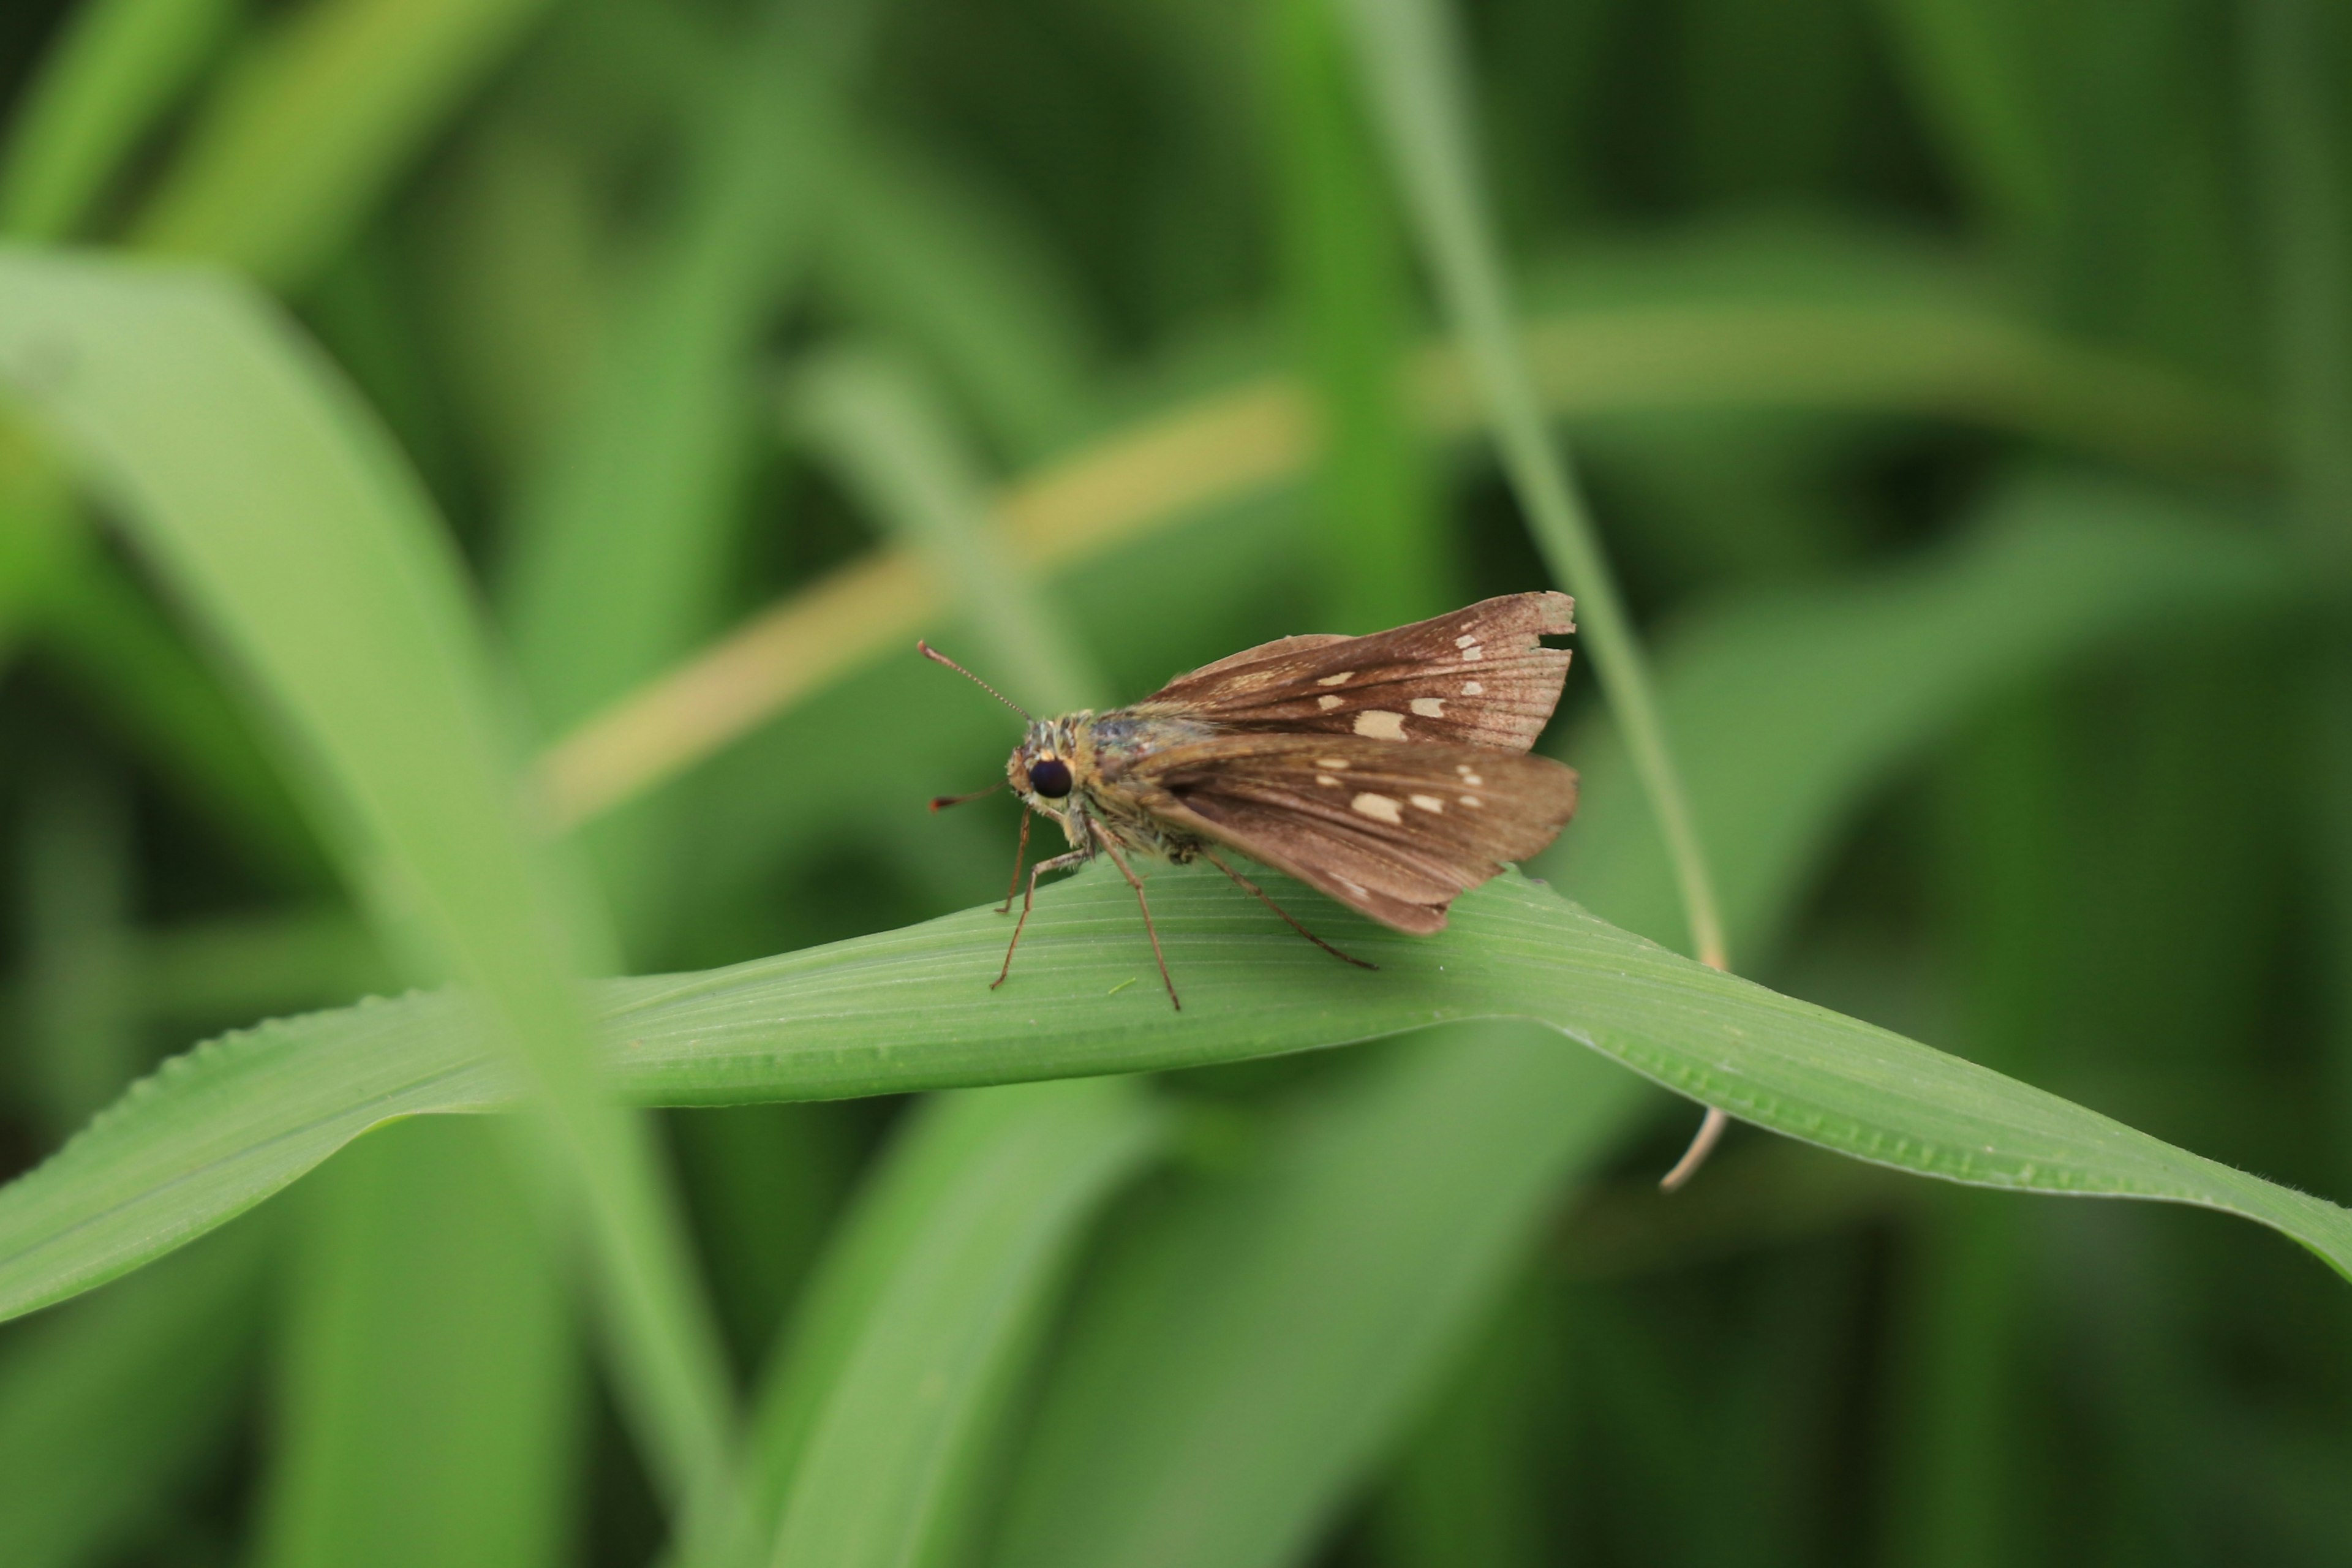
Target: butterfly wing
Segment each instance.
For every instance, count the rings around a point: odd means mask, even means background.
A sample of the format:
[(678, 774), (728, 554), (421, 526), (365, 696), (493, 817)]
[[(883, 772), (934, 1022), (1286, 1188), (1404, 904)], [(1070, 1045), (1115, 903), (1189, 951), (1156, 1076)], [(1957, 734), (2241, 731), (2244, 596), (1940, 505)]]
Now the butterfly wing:
[(1290, 875), (1400, 931), (1425, 934), (1444, 928), (1453, 899), (1549, 845), (1573, 812), (1577, 775), (1557, 761), (1488, 749), (1433, 743), (1408, 745), (1351, 735), (1265, 735), (1232, 736), (1178, 746), (1138, 759), (1108, 782), (1134, 792), (1140, 805), (1157, 816)]
[(1549, 592), (1500, 596), (1423, 622), (1366, 637), (1301, 636), (1262, 645), (1178, 678), (1131, 710), (1139, 713), (1181, 712), (1234, 731), (1341, 735), (1525, 752), (1534, 743), (1558, 702), (1570, 662), (1569, 652), (1541, 647), (1538, 637), (1573, 632), (1570, 598)]

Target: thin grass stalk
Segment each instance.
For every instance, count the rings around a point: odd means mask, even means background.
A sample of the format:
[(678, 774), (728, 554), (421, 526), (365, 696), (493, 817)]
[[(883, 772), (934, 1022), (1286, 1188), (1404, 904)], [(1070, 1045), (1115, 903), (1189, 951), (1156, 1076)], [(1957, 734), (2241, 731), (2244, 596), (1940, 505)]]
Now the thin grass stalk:
[(1583, 636), (1666, 840), (1696, 955), (1715, 968), (1727, 964), (1719, 905), (1667, 738), (1644, 657), (1607, 557), (1576, 488), (1566, 449), (1550, 433), (1509, 304), (1503, 267), (1470, 150), (1469, 119), (1459, 45), (1447, 16), (1430, 0), (1343, 0), (1370, 89), (1435, 287), (1484, 396), (1506, 471), (1528, 511), (1531, 530), (1552, 571), (1577, 595)]
[(1059, 713), (1102, 702), (1109, 689), (1026, 563), (992, 525), (992, 488), (964, 435), (915, 366), (882, 350), (845, 349), (823, 355), (794, 377), (787, 392), (787, 421), (886, 529), (923, 560), (945, 611), (960, 614), (978, 635), (988, 665), (979, 673), (1040, 713)]
[[(1504, 467), (1527, 511), (1536, 542), (1554, 574), (1578, 598), (1583, 637), (1667, 847), (1696, 957), (1716, 969), (1728, 969), (1728, 959), (1719, 903), (1638, 637), (1589, 512), (1580, 499), (1566, 448), (1549, 430), (1518, 331), (1500, 253), (1473, 155), (1465, 69), (1450, 17), (1434, 0), (1341, 0), (1381, 127), (1437, 293), (1485, 398)], [(1669, 1191), (1684, 1184), (1704, 1160), (1727, 1124), (1723, 1111), (1710, 1109), (1686, 1153), (1662, 1181)]]

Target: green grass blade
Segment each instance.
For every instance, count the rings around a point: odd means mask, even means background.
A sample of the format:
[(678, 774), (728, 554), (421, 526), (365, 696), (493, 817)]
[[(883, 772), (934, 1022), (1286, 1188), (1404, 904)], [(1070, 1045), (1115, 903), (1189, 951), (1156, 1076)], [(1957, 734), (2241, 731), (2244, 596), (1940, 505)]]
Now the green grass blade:
[[(2098, 352), (2038, 331), (1958, 289), (1940, 269), (1856, 242), (1819, 241), (1758, 257), (1755, 246), (1715, 238), (1633, 251), (1572, 279), (1586, 302), (1528, 321), (1528, 349), (1551, 409), (1566, 416), (1694, 410), (1816, 409), (1945, 416), (2168, 468), (2242, 469), (2257, 466), (2259, 426), (2241, 402), (2148, 363)], [(763, 721), (884, 658), (897, 660), (945, 600), (908, 553), (894, 552), (851, 566), (757, 617), (696, 658), (616, 702), (558, 743), (546, 784), (565, 822), (591, 817), (667, 778)], [(1295, 384), (1267, 375), (1161, 408), (1016, 481), (997, 498), (1009, 545), (1037, 572), (1063, 572), (1179, 525), (1229, 521), (1236, 505), (1271, 502), (1307, 473), (1318, 452), (1304, 394)], [(1435, 434), (1456, 437), (1475, 428), (1475, 405), (1458, 353), (1433, 346), (1414, 357), (1412, 403)], [(1270, 512), (1255, 521), (1261, 531), (1293, 521)], [(773, 814), (735, 830), (759, 836)]]
[(497, 1127), (470, 1118), (388, 1127), (343, 1152), (302, 1195), (291, 1292), (257, 1552), (262, 1568), (349, 1568), (473, 1561), (525, 1568), (568, 1560), (572, 1497), (568, 1473), (585, 1403), (560, 1258), (551, 1255)]
[(134, 889), (130, 803), (122, 781), (85, 761), (56, 764), (36, 779), (22, 820), (22, 928), (26, 934), (24, 1030), (34, 1101), (51, 1137), (61, 1140), (117, 1096), (148, 1067), (130, 977)]
[(233, 1430), (257, 1348), (267, 1266), (278, 1226), (256, 1220), (224, 1232), (52, 1320), (24, 1326), (0, 1363), (0, 1519), (5, 1519), (11, 1568), (60, 1568), (116, 1558), (180, 1487), (216, 1462)]
[(41, 584), (28, 610), (44, 650), (57, 660), (62, 679), (89, 703), (92, 713), (159, 771), (169, 789), (282, 884), (311, 891), (329, 879), (318, 841), (301, 820), (288, 789), (222, 682), (169, 626), (151, 595), (120, 564), (90, 548)]
[[(536, 720), (550, 730), (567, 726), (679, 657), (713, 629), (722, 611), (744, 485), (761, 445), (757, 367), (764, 333), (803, 284), (820, 207), (833, 184), (837, 91), (858, 73), (877, 10), (864, 0), (768, 0), (715, 88), (715, 103), (696, 105), (679, 208), (656, 243), (638, 284), (606, 331), (595, 371), (519, 493), (502, 547), (500, 606)], [(591, 836), (593, 858), (633, 952), (647, 952), (676, 922), (672, 816), (656, 802)]]
[(544, 0), (316, 0), (259, 38), (224, 79), (134, 229), (134, 240), (148, 247), (227, 260), (273, 285), (293, 285), (308, 279), (362, 222), (408, 159), (539, 13)]
[(130, 957), (134, 1002), (147, 1018), (175, 1027), (281, 1015), (342, 1004), (396, 987), (396, 981), (377, 941), (357, 917), (342, 908), (324, 908), (148, 928), (141, 932)]
[(993, 1563), (1027, 1568), (1116, 1562), (1135, 1568), (1263, 1568), (1297, 1561), (1411, 1416), (1536, 1237), (1562, 1185), (1606, 1155), (1644, 1096), (1640, 1082), (1526, 1026), (1481, 1024), (1440, 1030), (1253, 1125), (1241, 1167), (1205, 1174), (1125, 1233), (1083, 1298), (1044, 1394), (1033, 1442), (1023, 1453)]
[(883, 351), (847, 349), (825, 354), (794, 374), (787, 393), (787, 418), (866, 506), (924, 558), (950, 602), (971, 621), (983, 642), (962, 659), (1013, 700), (1041, 716), (1108, 705), (1108, 689), (1060, 615), (989, 525), (989, 489), (975, 456), (962, 447), (946, 412), (912, 366)]
[(2052, 92), (2064, 90), (2041, 74), (2055, 70), (2046, 10), (2025, 0), (1881, 0), (1878, 5), (1928, 126), (1981, 208), (2018, 243), (2048, 244), (2063, 215), (2065, 193), (2058, 136), (2052, 125)]
[[(2148, 1198), (2216, 1208), (2273, 1226), (2352, 1272), (2352, 1215), (2174, 1148), (2082, 1107), (1876, 1028), (1681, 959), (1513, 875), (1464, 899), (1447, 932), (1417, 940), (1332, 914), (1322, 934), (1383, 965), (1378, 973), (1342, 971), (1213, 872), (1171, 868), (1154, 878), (1154, 915), (1187, 1004), (1180, 1015), (1140, 984), (1107, 997), (1110, 986), (1150, 970), (1129, 889), (1112, 874), (1085, 874), (1041, 893), (1013, 984), (991, 995), (1004, 931), (991, 905), (896, 931), (698, 974), (604, 982), (592, 992), (612, 1082), (640, 1103), (699, 1104), (834, 1098), (1206, 1065), (1358, 1041), (1449, 1021), (1510, 1016), (1541, 1022), (1683, 1093), (1790, 1136), (1900, 1170), (2006, 1190)], [(516, 1069), (487, 1048), (459, 998), (434, 994), (272, 1024), (202, 1047), (142, 1083), (45, 1165), (0, 1192), (0, 1316), (19, 1314), (117, 1275), (276, 1192), (369, 1126), (401, 1115), (499, 1109), (518, 1103)], [(1279, 879), (1270, 890), (1313, 907), (1309, 897)]]
[[(2293, 589), (2285, 555), (2213, 514), (2137, 488), (2053, 476), (2007, 485), (1990, 498), (1971, 532), (1939, 552), (1865, 583), (1771, 593), (1708, 618), (1676, 644), (1664, 675), (1677, 731), (1690, 735), (1694, 802), (1727, 888), (1727, 918), (1741, 949), (1767, 957), (1783, 917), (1850, 812), (1901, 763), (1988, 694), (2106, 640), (2193, 616), (2253, 616), (2283, 606)], [(1606, 821), (1609, 831), (1571, 831), (1530, 869), (1560, 883), (1613, 921), (1657, 938), (1679, 930), (1664, 849), (1637, 803), (1640, 789), (1620, 742), (1605, 731), (1571, 737), (1563, 749), (1584, 771), (1579, 828)]]
[(829, 178), (835, 89), (855, 64), (871, 19), (862, 0), (777, 0), (734, 66), (698, 139), (683, 207), (652, 258), (641, 289), (615, 324), (599, 373), (519, 501), (503, 584), (506, 616), (538, 717), (551, 727), (568, 724), (690, 646), (716, 612), (735, 494), (758, 428), (751, 374), (761, 330), (800, 281), (814, 214)]
[(841, 140), (843, 163), (818, 259), (821, 289), (862, 325), (920, 353), (955, 389), (960, 408), (988, 433), (994, 449), (1019, 462), (1036, 462), (1086, 427), (1091, 414), (1088, 399), (1101, 353), (1096, 327), (1080, 310), (1081, 285), (1065, 274), (1044, 242), (980, 186), (961, 183), (880, 126), (859, 122)]
[(58, 239), (80, 228), (136, 145), (228, 35), (238, 8), (229, 0), (99, 0), (76, 6), (17, 108), (0, 164), (0, 232), (21, 238)]
[(375, 426), (252, 291), (202, 272), (13, 255), (0, 257), (0, 372), (48, 418), (121, 512), (135, 539), (259, 693), (304, 765), (304, 782), (387, 940), (476, 986), (493, 1041), (545, 1107), (585, 1208), (625, 1391), (672, 1496), (724, 1473), (730, 1400), (715, 1328), (696, 1289), (669, 1196), (644, 1126), (607, 1099), (585, 1045), (570, 968), (592, 944), (578, 899), (565, 904), (520, 808), (515, 738), (457, 565), (425, 498)]
[(1438, 614), (1461, 602), (1423, 432), (1416, 430), (1402, 374), (1414, 328), (1409, 258), (1342, 37), (1327, 0), (1278, 0), (1266, 21), (1288, 323), (1324, 437), (1315, 488), (1326, 628), (1367, 633)]
[(1465, 68), (1444, 0), (1344, 0), (1376, 118), (1385, 134), (1430, 272), (1487, 411), (1503, 464), (1554, 577), (1577, 596), (1581, 640), (1624, 737), (1673, 860), (1693, 952), (1721, 968), (1727, 963), (1718, 901), (1637, 634), (1617, 588), (1613, 570), (1577, 489), (1563, 446), (1550, 434), (1526, 355), (1473, 149)]
[(751, 1492), (772, 1500), (772, 1561), (859, 1566), (954, 1562), (974, 1517), (975, 1489), (1002, 1447), (1007, 1401), (1048, 1323), (1071, 1258), (1092, 1215), (1162, 1143), (1164, 1111), (1139, 1081), (1100, 1078), (961, 1094), (932, 1102), (907, 1131), (840, 1233), (811, 1289), (787, 1357), (761, 1400)]
[(2343, 437), (2352, 423), (2352, 312), (2342, 294), (2352, 247), (2343, 186), (2344, 148), (2326, 67), (2335, 40), (2308, 0), (2262, 0), (2245, 9), (2246, 92), (2264, 244), (2270, 368), (2277, 391), (2280, 446), (2291, 483), (2291, 500), (2314, 559), (2339, 584), (2352, 581), (2352, 455)]

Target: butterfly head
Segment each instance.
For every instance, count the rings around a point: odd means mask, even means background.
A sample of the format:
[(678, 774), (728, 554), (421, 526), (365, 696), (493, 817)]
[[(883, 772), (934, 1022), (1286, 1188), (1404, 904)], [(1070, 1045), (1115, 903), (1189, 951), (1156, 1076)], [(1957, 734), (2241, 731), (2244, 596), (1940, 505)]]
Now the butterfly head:
[(1022, 742), (1008, 757), (1007, 776), (1015, 793), (1031, 807), (1050, 816), (1061, 816), (1080, 784), (1086, 768), (1082, 728), (1090, 714), (1075, 714), (1050, 721), (1032, 721)]

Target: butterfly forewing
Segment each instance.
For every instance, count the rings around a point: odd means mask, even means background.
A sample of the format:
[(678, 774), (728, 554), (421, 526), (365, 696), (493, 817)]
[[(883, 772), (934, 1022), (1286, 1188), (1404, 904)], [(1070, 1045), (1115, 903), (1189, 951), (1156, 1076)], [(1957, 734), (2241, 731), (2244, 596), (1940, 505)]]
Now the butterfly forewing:
[(1568, 652), (1541, 647), (1538, 637), (1571, 633), (1571, 600), (1558, 593), (1530, 593), (1495, 598), (1412, 626), (1361, 637), (1298, 636), (1265, 644), (1180, 677), (1131, 710), (1143, 714), (1181, 711), (1235, 731), (1343, 735), (1526, 752), (1534, 742), (1557, 705), (1570, 660)]
[(1443, 929), (1452, 899), (1549, 845), (1574, 809), (1577, 776), (1559, 763), (1482, 747), (1410, 745), (1365, 737), (1268, 734), (1236, 736), (1178, 746), (1138, 760), (1108, 784), (1132, 792), (1144, 809), (1286, 872), (1389, 926), (1417, 934)]

